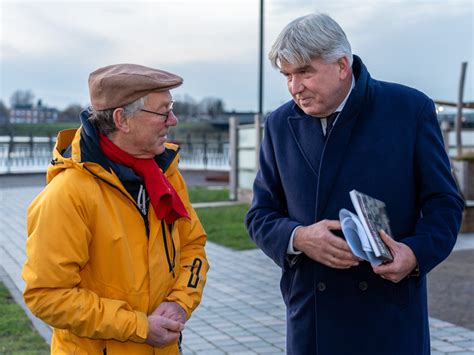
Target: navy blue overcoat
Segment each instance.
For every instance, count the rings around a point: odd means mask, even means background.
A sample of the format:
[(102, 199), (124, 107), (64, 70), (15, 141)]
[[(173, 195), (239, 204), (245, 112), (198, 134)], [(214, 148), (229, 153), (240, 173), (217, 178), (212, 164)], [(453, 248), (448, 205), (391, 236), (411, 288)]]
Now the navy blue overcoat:
[[(281, 289), (287, 308), (287, 350), (288, 354), (321, 355), (365, 354), (421, 355), (430, 353), (426, 284), (426, 274), (449, 255), (454, 245), (462, 217), (463, 203), (451, 174), (450, 164), (445, 152), (433, 102), (421, 92), (401, 85), (373, 80), (358, 56), (354, 56), (353, 68), (356, 84), (328, 139), (324, 141), (319, 120), (305, 114), (291, 101), (278, 108), (267, 118), (260, 155), (260, 168), (254, 183), (254, 197), (246, 222), (249, 233), (258, 246), (282, 268)], [(304, 255), (289, 257), (286, 253), (291, 233), (297, 225), (309, 225), (324, 219), (338, 219), (339, 209), (344, 208), (354, 211), (349, 195), (353, 188), (386, 202), (394, 239), (408, 245), (416, 255), (421, 276), (407, 278), (396, 284), (385, 280), (373, 272), (370, 264), (363, 262), (359, 266), (344, 270), (332, 269), (310, 259)]]

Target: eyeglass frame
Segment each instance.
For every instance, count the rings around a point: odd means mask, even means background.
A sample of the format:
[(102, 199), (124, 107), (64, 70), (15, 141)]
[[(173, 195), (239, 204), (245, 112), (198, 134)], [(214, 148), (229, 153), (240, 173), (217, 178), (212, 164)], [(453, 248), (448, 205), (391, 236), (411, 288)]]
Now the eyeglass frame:
[(175, 101), (172, 100), (169, 105), (168, 112), (166, 113), (161, 113), (144, 109), (140, 109), (139, 111), (141, 111), (154, 114), (160, 116), (165, 117), (167, 118), (163, 121), (166, 123), (169, 118), (169, 116), (172, 112), (173, 110), (173, 106)]

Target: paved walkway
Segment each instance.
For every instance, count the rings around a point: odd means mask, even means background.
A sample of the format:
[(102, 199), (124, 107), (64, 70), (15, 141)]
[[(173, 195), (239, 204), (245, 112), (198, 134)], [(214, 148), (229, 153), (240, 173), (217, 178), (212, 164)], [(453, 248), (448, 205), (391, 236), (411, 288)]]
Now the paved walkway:
[[(279, 268), (258, 250), (238, 252), (208, 242), (207, 251), (211, 267), (202, 303), (185, 327), (184, 334), (184, 354), (204, 354), (208, 355), (219, 354), (279, 354), (285, 352), (285, 314), (284, 305), (279, 292)], [(24, 246), (26, 235), (25, 215), (26, 207), (41, 189), (40, 187), (0, 189), (0, 277), (10, 289), (16, 299), (22, 303), (20, 290), (24, 289), (24, 283), (21, 277), (21, 268), (25, 259)], [(432, 354), (474, 354), (474, 331), (432, 318), (430, 320)], [(474, 235), (460, 237), (456, 249), (474, 249)], [(49, 338), (50, 330), (39, 321), (34, 322), (44, 337)]]

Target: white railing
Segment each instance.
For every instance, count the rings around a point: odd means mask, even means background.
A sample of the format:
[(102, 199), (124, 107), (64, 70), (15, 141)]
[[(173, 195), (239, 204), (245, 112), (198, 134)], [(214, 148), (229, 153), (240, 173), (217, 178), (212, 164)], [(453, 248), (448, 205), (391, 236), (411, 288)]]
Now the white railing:
[[(0, 175), (4, 174), (25, 173), (38, 173), (45, 172), (52, 158), (52, 152), (55, 142), (55, 138), (41, 137), (16, 137), (0, 136)], [(184, 142), (180, 144), (180, 168), (190, 170), (207, 170), (230, 171), (229, 156), (229, 144), (226, 142), (218, 142), (199, 141), (190, 143)]]

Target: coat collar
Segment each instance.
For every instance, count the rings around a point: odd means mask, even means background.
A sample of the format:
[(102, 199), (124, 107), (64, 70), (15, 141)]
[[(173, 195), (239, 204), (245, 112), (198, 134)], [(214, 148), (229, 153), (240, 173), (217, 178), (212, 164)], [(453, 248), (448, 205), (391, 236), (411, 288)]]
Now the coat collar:
[(320, 164), (321, 150), (325, 142), (325, 138), (322, 132), (320, 119), (304, 114), (299, 107), (295, 104), (294, 110), (298, 112), (298, 115), (288, 117), (288, 122), (290, 127), (290, 131), (294, 139), (295, 143), (306, 162), (315, 176), (316, 178), (318, 174)]

